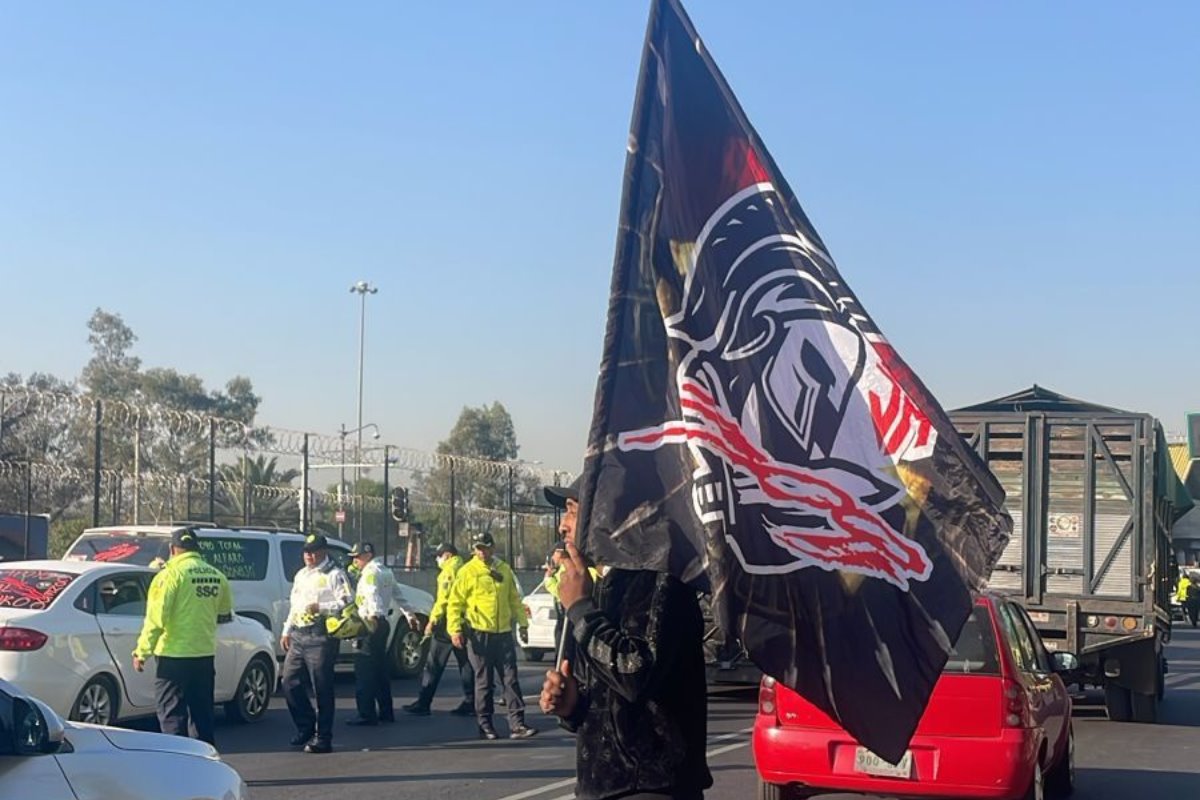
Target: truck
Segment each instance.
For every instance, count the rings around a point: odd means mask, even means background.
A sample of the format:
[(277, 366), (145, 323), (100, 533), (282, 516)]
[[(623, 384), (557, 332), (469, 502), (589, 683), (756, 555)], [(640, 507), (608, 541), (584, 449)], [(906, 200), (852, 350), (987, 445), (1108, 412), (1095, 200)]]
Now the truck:
[(990, 578), (990, 589), (1013, 596), (1025, 606), (1049, 649), (1074, 653), (1080, 661), (1077, 684), (1102, 688), (1110, 720), (1156, 723), (1167, 669), (1165, 646), (1171, 635), (1171, 602), (1176, 576), (1171, 544), (1171, 527), (1193, 504), (1171, 465), (1162, 425), (1151, 416), (1074, 399), (1035, 385), (1030, 389), (949, 412), (950, 420), (997, 476), (1006, 493), (1005, 506), (1013, 521), (1013, 533)]

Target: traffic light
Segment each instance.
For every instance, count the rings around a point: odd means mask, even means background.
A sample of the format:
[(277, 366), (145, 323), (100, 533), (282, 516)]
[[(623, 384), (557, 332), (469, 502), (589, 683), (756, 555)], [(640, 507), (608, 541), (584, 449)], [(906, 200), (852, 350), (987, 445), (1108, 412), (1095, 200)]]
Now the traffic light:
[(409, 512), (408, 501), (408, 493), (406, 489), (402, 487), (397, 487), (392, 491), (391, 504), (391, 512), (393, 519), (399, 522), (403, 522), (407, 521)]

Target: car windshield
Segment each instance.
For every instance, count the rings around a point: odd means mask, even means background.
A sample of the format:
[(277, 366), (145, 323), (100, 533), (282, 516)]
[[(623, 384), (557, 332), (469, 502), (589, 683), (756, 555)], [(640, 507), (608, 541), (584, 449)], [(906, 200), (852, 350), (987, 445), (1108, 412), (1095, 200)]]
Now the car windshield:
[(0, 569), (0, 609), (17, 609), (40, 610), (48, 608), (77, 576), (76, 574), (52, 570), (22, 569), (10, 569)]
[(955, 644), (943, 672), (953, 674), (972, 674), (999, 675), (999, 667), (995, 637), (988, 612), (984, 607), (976, 606), (964, 626)]
[(159, 536), (152, 537), (121, 533), (97, 533), (83, 535), (66, 556), (72, 560), (121, 563), (148, 566), (157, 559), (166, 560), (170, 555), (168, 538)]

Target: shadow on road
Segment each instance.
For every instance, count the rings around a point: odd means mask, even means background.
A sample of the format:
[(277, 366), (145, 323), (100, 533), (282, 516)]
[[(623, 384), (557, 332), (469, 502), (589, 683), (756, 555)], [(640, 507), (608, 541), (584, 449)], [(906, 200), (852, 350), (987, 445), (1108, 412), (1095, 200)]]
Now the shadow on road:
[[(470, 772), (457, 770), (451, 773), (444, 771), (421, 774), (354, 775), (350, 776), (308, 777), (293, 779), (267, 780), (247, 780), (248, 787), (257, 788), (299, 786), (340, 785), (344, 786), (355, 785), (389, 783), (406, 783), (444, 780), (451, 776), (455, 781), (491, 781), (497, 778), (497, 771)], [(574, 777), (575, 773), (574, 769), (517, 770), (505, 769), (502, 776), (507, 780), (557, 780)]]
[(1120, 797), (1124, 798), (1143, 797), (1157, 798), (1173, 796), (1188, 797), (1197, 783), (1197, 773), (1133, 769), (1112, 769), (1082, 768), (1077, 771), (1078, 797), (1091, 797), (1090, 787), (1104, 787), (1105, 797)]

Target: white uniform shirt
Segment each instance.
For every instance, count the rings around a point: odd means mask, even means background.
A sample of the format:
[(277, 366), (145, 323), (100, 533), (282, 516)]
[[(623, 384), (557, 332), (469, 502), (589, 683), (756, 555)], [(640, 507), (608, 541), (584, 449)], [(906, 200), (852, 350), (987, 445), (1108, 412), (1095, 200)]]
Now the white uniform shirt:
[(396, 582), (392, 570), (386, 567), (377, 559), (372, 559), (363, 569), (358, 581), (355, 599), (359, 616), (364, 619), (374, 616), (386, 617), (390, 603), (394, 595)]
[(327, 557), (324, 561), (313, 567), (305, 566), (296, 573), (290, 596), (290, 610), (283, 632), (286, 636), (295, 628), (308, 627), (318, 622), (318, 617), (308, 613), (307, 608), (312, 603), (317, 603), (321, 616), (337, 616), (353, 599), (353, 592), (347, 574)]

